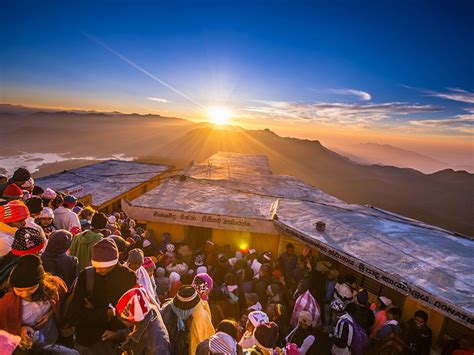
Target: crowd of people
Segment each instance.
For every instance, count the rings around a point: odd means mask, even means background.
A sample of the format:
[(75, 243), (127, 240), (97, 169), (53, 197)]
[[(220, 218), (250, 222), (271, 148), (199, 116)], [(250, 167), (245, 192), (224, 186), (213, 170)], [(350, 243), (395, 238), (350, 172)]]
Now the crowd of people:
[[(285, 253), (276, 257), (269, 251), (258, 252), (250, 247), (233, 251), (227, 246), (217, 246), (210, 239), (197, 249), (178, 242), (168, 233), (159, 236), (141, 227), (121, 211), (108, 215), (81, 204), (74, 196), (64, 195), (48, 187), (39, 187), (26, 169), (20, 168), (9, 178), (0, 176), (0, 276), (0, 354), (17, 354), (248, 354), (429, 354), (432, 340), (426, 311), (418, 310), (407, 323), (400, 324), (401, 310), (387, 297), (381, 295), (371, 304), (368, 291), (360, 287), (352, 275), (340, 273), (329, 261), (318, 260), (310, 248), (305, 248), (302, 255), (296, 256), (293, 244), (287, 244)], [(472, 338), (451, 347), (446, 354), (459, 355), (472, 348)]]

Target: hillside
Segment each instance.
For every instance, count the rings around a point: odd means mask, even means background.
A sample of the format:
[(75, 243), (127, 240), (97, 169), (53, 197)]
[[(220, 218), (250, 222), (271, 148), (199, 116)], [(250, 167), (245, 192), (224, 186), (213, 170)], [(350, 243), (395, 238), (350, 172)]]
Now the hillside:
[[(274, 172), (296, 176), (315, 186), (348, 202), (373, 205), (464, 234), (474, 235), (474, 225), (471, 221), (474, 210), (474, 174), (445, 170), (428, 175), (412, 169), (404, 169), (388, 166), (358, 164), (326, 148), (318, 141), (281, 137), (268, 130), (250, 131), (235, 127), (219, 129), (204, 123), (195, 123), (180, 119), (155, 116), (98, 114), (94, 113), (80, 114), (63, 112), (51, 114), (45, 113), (24, 115), (0, 114), (0, 140), (3, 146), (1, 156), (6, 156), (27, 152), (67, 153), (71, 157), (107, 157), (117, 153), (143, 160), (170, 163), (184, 168), (191, 160), (202, 160), (218, 151), (264, 154), (268, 156)], [(54, 171), (54, 165), (49, 164), (48, 172)], [(56, 170), (62, 170), (62, 164)], [(73, 165), (68, 162), (67, 167)]]

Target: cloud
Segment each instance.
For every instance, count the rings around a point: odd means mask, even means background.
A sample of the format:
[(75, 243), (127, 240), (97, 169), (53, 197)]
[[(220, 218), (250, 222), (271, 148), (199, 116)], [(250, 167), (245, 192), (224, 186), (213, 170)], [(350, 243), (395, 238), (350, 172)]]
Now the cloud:
[(413, 87), (405, 85), (400, 85), (403, 87), (416, 90), (426, 94), (427, 96), (436, 97), (449, 100), (467, 103), (474, 104), (474, 92), (466, 90), (459, 88), (447, 88), (446, 91), (437, 91), (418, 88)]
[(456, 131), (460, 133), (466, 133), (470, 134), (474, 133), (474, 113), (467, 114), (461, 114), (446, 118), (438, 119), (416, 120), (412, 120), (408, 122), (411, 124), (417, 126), (445, 129), (447, 128), (452, 131)]
[(406, 115), (416, 113), (423, 113), (438, 112), (443, 109), (437, 106), (427, 105), (412, 104), (401, 102), (394, 102), (374, 104), (320, 103), (300, 103), (280, 101), (273, 101), (259, 100), (260, 106), (249, 106), (243, 109), (264, 118), (302, 120), (307, 120), (315, 122), (337, 124), (366, 124), (371, 123), (392, 117), (394, 115)]
[(370, 101), (372, 97), (371, 96), (368, 92), (363, 91), (354, 89), (327, 89), (328, 92), (340, 95), (348, 95), (355, 96), (361, 100), (366, 101)]
[(147, 97), (147, 99), (153, 101), (161, 103), (165, 103), (170, 102), (166, 99), (155, 97)]

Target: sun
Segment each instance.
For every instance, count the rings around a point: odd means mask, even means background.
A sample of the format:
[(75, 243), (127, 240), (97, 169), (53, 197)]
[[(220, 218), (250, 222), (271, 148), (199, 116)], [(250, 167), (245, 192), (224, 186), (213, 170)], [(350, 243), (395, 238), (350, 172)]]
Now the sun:
[(208, 116), (212, 122), (219, 125), (223, 125), (228, 124), (230, 119), (232, 115), (231, 111), (226, 107), (222, 106), (212, 106), (207, 109)]

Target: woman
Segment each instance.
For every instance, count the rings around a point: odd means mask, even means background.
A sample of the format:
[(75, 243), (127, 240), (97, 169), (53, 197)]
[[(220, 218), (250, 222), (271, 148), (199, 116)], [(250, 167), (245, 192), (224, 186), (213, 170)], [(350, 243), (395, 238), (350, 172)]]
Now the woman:
[(50, 234), (56, 230), (55, 226), (53, 225), (54, 217), (54, 213), (52, 209), (48, 207), (44, 207), (40, 214), (39, 213), (38, 219), (34, 222), (41, 226), (45, 234), (46, 238), (49, 238)]
[(9, 291), (0, 301), (0, 329), (21, 337), (20, 349), (44, 349), (59, 354), (78, 354), (75, 350), (69, 349), (55, 344), (59, 336), (59, 330), (60, 302), (67, 290), (65, 283), (59, 278), (44, 271), (40, 258), (35, 255), (25, 255), (20, 258), (9, 277)]

